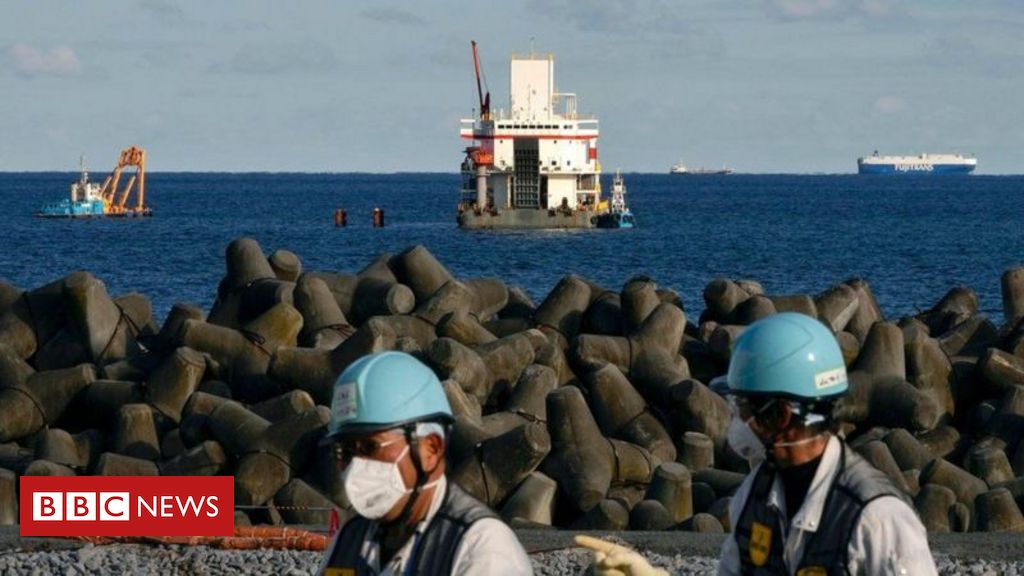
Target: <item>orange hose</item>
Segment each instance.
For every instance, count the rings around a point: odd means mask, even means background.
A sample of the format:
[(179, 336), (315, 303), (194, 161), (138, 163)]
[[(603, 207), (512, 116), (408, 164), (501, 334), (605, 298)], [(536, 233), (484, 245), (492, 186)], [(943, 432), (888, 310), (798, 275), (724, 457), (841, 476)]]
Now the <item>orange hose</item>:
[(98, 545), (121, 543), (129, 543), (196, 546), (201, 545), (227, 550), (284, 549), (314, 551), (324, 551), (328, 543), (328, 536), (304, 530), (284, 527), (236, 527), (234, 536), (226, 537), (195, 536), (133, 537), (113, 537), (79, 536), (74, 539)]

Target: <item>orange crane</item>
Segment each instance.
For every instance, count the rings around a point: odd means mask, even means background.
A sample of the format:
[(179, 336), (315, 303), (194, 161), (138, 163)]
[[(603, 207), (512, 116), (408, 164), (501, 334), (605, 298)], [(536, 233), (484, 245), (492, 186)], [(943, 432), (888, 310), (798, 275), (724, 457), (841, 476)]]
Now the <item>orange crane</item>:
[[(106, 178), (100, 190), (100, 195), (103, 201), (105, 215), (126, 217), (131, 216), (152, 216), (152, 210), (145, 205), (145, 151), (139, 147), (131, 146), (121, 152), (118, 163), (111, 175)], [(122, 173), (126, 167), (135, 167), (135, 171), (123, 189), (117, 190)], [(136, 188), (136, 201), (134, 207), (127, 206), (127, 201), (134, 187)]]
[(490, 94), (488, 90), (485, 96), (481, 86), (481, 69), (478, 52), (477, 43), (475, 41), (471, 41), (474, 63), (474, 69), (478, 93), (478, 97), (480, 105), (480, 115), (481, 119), (486, 120), (490, 119)]
[[(476, 86), (478, 90), (478, 96), (480, 107), (480, 119), (484, 121), (491, 120), (490, 105), (490, 97), (489, 88), (485, 95), (481, 83), (481, 77), (482, 75), (478, 51), (477, 44), (475, 40), (471, 42), (473, 57)], [(490, 151), (477, 146), (470, 147), (465, 150), (475, 166), (489, 166), (493, 165), (493, 144), (489, 143)]]

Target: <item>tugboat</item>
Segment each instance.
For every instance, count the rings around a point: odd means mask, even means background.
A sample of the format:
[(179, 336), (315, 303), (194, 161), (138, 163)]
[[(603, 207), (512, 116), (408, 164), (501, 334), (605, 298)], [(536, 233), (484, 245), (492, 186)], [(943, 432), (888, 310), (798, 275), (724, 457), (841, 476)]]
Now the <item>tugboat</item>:
[[(79, 180), (71, 185), (70, 198), (43, 206), (34, 216), (42, 218), (147, 217), (152, 216), (152, 209), (145, 205), (145, 151), (140, 148), (132, 146), (122, 151), (117, 165), (112, 174), (105, 179), (102, 185), (89, 182), (88, 173), (85, 167), (84, 158), (80, 159), (81, 171)], [(125, 167), (135, 167), (136, 171), (123, 189), (119, 189), (119, 181)], [(136, 202), (134, 206), (128, 204), (128, 199), (134, 190)]]
[(625, 201), (626, 187), (620, 173), (617, 171), (613, 180), (612, 187), (610, 193), (610, 210), (595, 217), (597, 228), (635, 228), (635, 218), (633, 214), (626, 205)]
[(532, 54), (512, 57), (510, 67), (510, 111), (492, 110), (489, 93), (481, 86), (480, 62), (476, 42), (472, 42), (473, 60), (479, 103), (479, 117), (461, 120), (460, 136), (473, 143), (466, 148), (460, 172), (462, 177), (461, 194), (456, 221), (463, 229), (557, 229), (594, 227), (601, 199), (600, 178), (601, 168), (598, 158), (598, 120), (578, 113), (576, 93), (556, 92), (552, 56)]
[(80, 177), (78, 181), (71, 184), (70, 197), (59, 202), (44, 205), (34, 216), (45, 218), (87, 218), (104, 216), (104, 204), (101, 194), (101, 188), (100, 184), (89, 182), (89, 176), (84, 161), (84, 157), (80, 157)]

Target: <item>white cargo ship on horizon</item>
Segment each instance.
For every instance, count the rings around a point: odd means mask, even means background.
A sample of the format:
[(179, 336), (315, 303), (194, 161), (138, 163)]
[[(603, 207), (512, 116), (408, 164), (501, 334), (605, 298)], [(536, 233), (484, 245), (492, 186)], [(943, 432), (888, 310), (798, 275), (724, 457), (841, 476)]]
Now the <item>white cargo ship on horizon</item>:
[(968, 174), (976, 168), (977, 161), (976, 157), (959, 154), (921, 154), (914, 156), (901, 156), (879, 155), (877, 150), (870, 156), (858, 158), (858, 174), (933, 174), (937, 175), (952, 174)]

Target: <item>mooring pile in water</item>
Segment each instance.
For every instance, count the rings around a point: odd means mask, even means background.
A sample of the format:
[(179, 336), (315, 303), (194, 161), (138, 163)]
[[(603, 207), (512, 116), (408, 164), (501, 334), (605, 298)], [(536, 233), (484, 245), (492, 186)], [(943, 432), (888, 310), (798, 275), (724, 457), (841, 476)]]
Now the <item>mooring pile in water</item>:
[(348, 509), (332, 447), (323, 442), (334, 380), (346, 366), (368, 353), (399, 349), (418, 356), (440, 376), (457, 419), (449, 437), (449, 477), (518, 526), (718, 532), (728, 529), (728, 501), (749, 468), (726, 444), (729, 404), (707, 384), (726, 371), (732, 344), (748, 323), (780, 311), (800, 312), (819, 319), (835, 332), (849, 369), (851, 393), (836, 408), (852, 446), (908, 493), (931, 532), (1024, 531), (1024, 267), (1003, 274), (1004, 325), (998, 326), (978, 312), (977, 296), (968, 288), (954, 288), (928, 311), (896, 321), (885, 320), (866, 281), (845, 280), (818, 295), (766, 295), (758, 282), (715, 278), (704, 290), (706, 309), (697, 323), (689, 322), (677, 294), (639, 276), (615, 292), (578, 276), (566, 276), (538, 306), (521, 290), (496, 279), (457, 279), (422, 246), (381, 256), (356, 275), (304, 271), (297, 255), (281, 249), (267, 257), (255, 240), (239, 239), (227, 246), (225, 274), (209, 314), (191, 304), (177, 304), (158, 327), (146, 296), (134, 293), (112, 298), (101, 281), (82, 271), (26, 292), (0, 282), (0, 523), (16, 523), (18, 475), (235, 475), (236, 522), (326, 524), (330, 508)]

